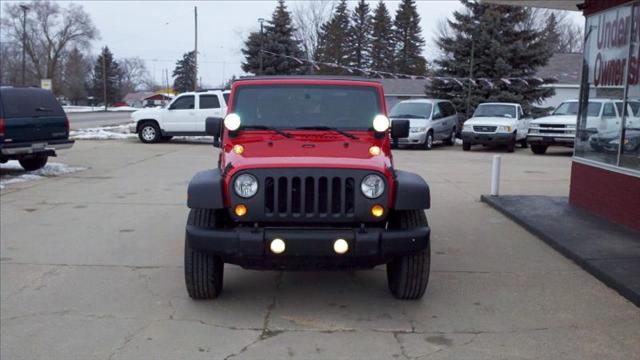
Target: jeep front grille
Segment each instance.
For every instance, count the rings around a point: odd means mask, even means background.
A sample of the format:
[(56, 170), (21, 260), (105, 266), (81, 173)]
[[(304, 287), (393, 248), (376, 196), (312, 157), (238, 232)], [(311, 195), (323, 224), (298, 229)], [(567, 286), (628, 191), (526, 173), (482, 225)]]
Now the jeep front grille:
[(336, 215), (350, 215), (354, 214), (355, 198), (355, 181), (353, 177), (328, 177), (324, 176), (318, 177), (285, 176), (275, 177), (270, 176), (265, 178), (264, 204), (266, 216), (285, 216), (289, 215), (298, 216), (310, 216), (331, 214)]

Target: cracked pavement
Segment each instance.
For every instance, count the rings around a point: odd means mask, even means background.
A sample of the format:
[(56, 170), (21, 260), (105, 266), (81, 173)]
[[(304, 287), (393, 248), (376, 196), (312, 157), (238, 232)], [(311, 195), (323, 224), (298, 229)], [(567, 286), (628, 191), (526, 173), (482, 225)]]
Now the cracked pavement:
[[(384, 267), (359, 272), (259, 272), (226, 266), (224, 292), (215, 301), (192, 301), (185, 291), (182, 264), (187, 184), (194, 172), (215, 166), (217, 155), (209, 145), (184, 142), (144, 145), (134, 140), (116, 141), (78, 141), (72, 150), (61, 152), (57, 162), (89, 168), (73, 175), (9, 185), (0, 194), (0, 358), (5, 359), (508, 359), (634, 359), (640, 354), (640, 310), (533, 236), (478, 200), (488, 189), (492, 151), (478, 150), (463, 153), (459, 147), (437, 147), (432, 151), (400, 150), (393, 152), (397, 167), (422, 174), (431, 185), (433, 209), (428, 212), (432, 233), (432, 271), (426, 295), (421, 301), (398, 301), (387, 292)], [(568, 193), (570, 157), (564, 149), (540, 158), (524, 148), (503, 156), (502, 193), (564, 195)]]

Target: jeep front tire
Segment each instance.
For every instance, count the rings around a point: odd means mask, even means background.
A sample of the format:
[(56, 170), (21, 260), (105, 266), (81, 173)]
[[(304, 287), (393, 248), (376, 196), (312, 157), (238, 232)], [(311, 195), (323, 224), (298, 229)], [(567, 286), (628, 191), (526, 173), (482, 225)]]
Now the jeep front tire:
[[(192, 248), (188, 240), (185, 238), (184, 270), (185, 272), (185, 282), (189, 296), (194, 299), (214, 299), (222, 292), (224, 268), (224, 263), (221, 258), (213, 254), (200, 250)], [(186, 224), (203, 228), (211, 229), (216, 227), (216, 214), (215, 210), (209, 209), (191, 209)]]
[[(430, 242), (426, 248), (414, 254), (399, 257), (387, 264), (387, 277), (389, 289), (394, 296), (399, 299), (420, 299), (424, 295), (428, 282), (430, 270)], [(426, 215), (423, 210), (408, 210), (404, 211), (398, 211), (390, 217), (389, 228), (396, 229), (409, 229), (428, 226)]]

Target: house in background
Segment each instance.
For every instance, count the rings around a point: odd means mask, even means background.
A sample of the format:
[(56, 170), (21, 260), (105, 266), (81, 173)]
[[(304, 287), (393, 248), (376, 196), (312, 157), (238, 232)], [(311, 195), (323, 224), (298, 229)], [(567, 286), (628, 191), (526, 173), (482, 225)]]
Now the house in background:
[(556, 107), (565, 100), (578, 99), (579, 95), (581, 79), (581, 70), (583, 55), (582, 53), (557, 53), (552, 56), (547, 65), (537, 71), (537, 76), (544, 78), (553, 78), (557, 80), (557, 83), (543, 85), (542, 87), (553, 88), (555, 91), (555, 95), (542, 101), (538, 106), (543, 108)]
[(149, 96), (153, 95), (153, 92), (133, 92), (126, 94), (123, 100), (127, 105), (133, 107), (137, 108), (141, 108), (144, 107), (144, 99)]
[(143, 107), (151, 107), (164, 106), (168, 103), (174, 98), (171, 94), (163, 93), (157, 93), (150, 96), (145, 97), (143, 100)]
[(383, 85), (384, 89), (387, 110), (391, 110), (395, 104), (404, 100), (426, 98), (425, 89), (428, 81), (423, 79), (378, 79), (377, 81)]

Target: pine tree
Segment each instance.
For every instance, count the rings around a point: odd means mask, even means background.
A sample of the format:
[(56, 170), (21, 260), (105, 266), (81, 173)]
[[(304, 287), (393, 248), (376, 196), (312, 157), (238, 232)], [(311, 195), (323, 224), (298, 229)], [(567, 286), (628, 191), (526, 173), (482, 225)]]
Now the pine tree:
[[(258, 32), (251, 33), (245, 42), (245, 48), (241, 50), (245, 57), (245, 61), (242, 65), (243, 71), (255, 74), (272, 75), (288, 75), (301, 73), (305, 71), (304, 64), (284, 56), (289, 56), (297, 58), (304, 58), (304, 55), (300, 47), (300, 43), (294, 37), (295, 29), (292, 23), (291, 15), (287, 9), (284, 0), (279, 0), (271, 19), (264, 27), (263, 36)], [(262, 72), (260, 70), (260, 55), (261, 41), (264, 51), (262, 54), (262, 59), (263, 63)]]
[(192, 91), (196, 88), (195, 83), (196, 62), (194, 50), (184, 54), (182, 59), (177, 61), (175, 69), (173, 71), (172, 76), (175, 78), (173, 88), (177, 93)]
[(360, 0), (358, 3), (351, 16), (351, 22), (349, 34), (349, 46), (350, 48), (349, 59), (351, 66), (358, 68), (364, 68), (369, 67), (371, 60), (371, 43), (372, 19), (369, 10), (369, 6), (364, 0)]
[[(321, 30), (319, 47), (316, 53), (316, 60), (322, 62), (348, 66), (350, 62), (349, 55), (350, 55), (349, 42), (350, 19), (346, 0), (341, 0), (329, 21), (322, 25)], [(338, 67), (323, 67), (319, 72), (325, 74), (346, 74), (348, 72), (342, 68)]]
[(77, 47), (74, 47), (69, 53), (64, 64), (63, 75), (63, 95), (75, 105), (77, 105), (78, 101), (86, 98), (88, 94), (87, 91), (87, 74), (89, 74), (91, 66), (84, 57)]
[(395, 46), (395, 41), (391, 18), (384, 2), (380, 0), (374, 12), (372, 23), (371, 56), (371, 68), (375, 70), (389, 72), (394, 72)]
[[(113, 104), (120, 99), (121, 95), (118, 91), (119, 65), (114, 59), (113, 56), (108, 47), (105, 46), (98, 57), (94, 66), (92, 85), (92, 93), (96, 100), (103, 102), (105, 106)], [(104, 95), (104, 85), (106, 79), (106, 93), (107, 97), (105, 102)]]
[(553, 50), (556, 51), (561, 47), (561, 36), (558, 30), (558, 24), (555, 13), (551, 13), (551, 14), (547, 20), (545, 25), (544, 32), (545, 41), (552, 46)]
[[(530, 14), (530, 10), (525, 8), (493, 5), (467, 0), (461, 0), (467, 11), (455, 11), (453, 20), (448, 22), (452, 34), (437, 39), (436, 43), (442, 50), (443, 56), (435, 61), (439, 67), (438, 76), (447, 77), (469, 78), (471, 70), (470, 58), (473, 50), (473, 76), (476, 84), (465, 82), (463, 87), (453, 81), (444, 81), (434, 80), (426, 90), (428, 97), (451, 99), (458, 111), (469, 117), (479, 103), (490, 101), (519, 102), (527, 112), (537, 113), (534, 104), (554, 94), (554, 89), (540, 87), (540, 82), (532, 79), (537, 69), (547, 64), (552, 54), (552, 45), (547, 40), (544, 31), (526, 29), (523, 25)], [(527, 78), (525, 82), (518, 80), (500, 81), (505, 78)], [(490, 84), (477, 80), (479, 78), (492, 79)], [(468, 96), (469, 86), (471, 86), (471, 96)], [(467, 101), (470, 105), (467, 114)]]
[(396, 61), (396, 71), (403, 74), (418, 75), (425, 75), (427, 68), (426, 59), (421, 55), (425, 42), (420, 25), (420, 17), (417, 11), (415, 0), (402, 0), (396, 13), (394, 24), (397, 44)]

